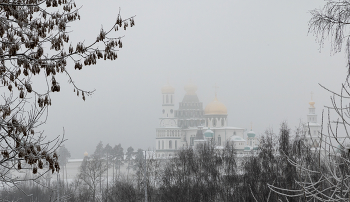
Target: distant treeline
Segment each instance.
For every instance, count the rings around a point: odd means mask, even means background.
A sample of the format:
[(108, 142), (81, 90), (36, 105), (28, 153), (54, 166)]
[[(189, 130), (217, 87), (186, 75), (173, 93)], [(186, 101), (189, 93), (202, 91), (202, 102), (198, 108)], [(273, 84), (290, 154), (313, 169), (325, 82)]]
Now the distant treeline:
[[(321, 168), (323, 164), (319, 154), (310, 150), (305, 143), (304, 132), (299, 129), (292, 133), (286, 123), (282, 123), (278, 135), (269, 129), (261, 136), (259, 150), (248, 155), (242, 156), (237, 155), (236, 150), (228, 144), (222, 149), (216, 149), (215, 144), (203, 144), (194, 149), (190, 148), (185, 148), (179, 151), (175, 157), (168, 159), (144, 159), (142, 149), (135, 152), (130, 146), (126, 153), (126, 159), (122, 159), (122, 148), (119, 144), (113, 150), (109, 145), (105, 147), (99, 143), (94, 154), (84, 159), (78, 175), (74, 181), (68, 184), (61, 181), (57, 184), (51, 184), (46, 187), (37, 184), (33, 186), (26, 182), (20, 185), (20, 188), (1, 190), (1, 198), (7, 200), (32, 201), (57, 201), (57, 197), (65, 201), (136, 201), (144, 201), (146, 196), (149, 202), (166, 202), (229, 201), (307, 201), (310, 196), (303, 195), (292, 197), (275, 193), (268, 185), (293, 190), (301, 189), (298, 184), (304, 176), (302, 171), (291, 165), (290, 161), (303, 162), (303, 165), (311, 170), (315, 168)], [(108, 167), (119, 167), (123, 162), (128, 162), (128, 168), (136, 170), (133, 174), (122, 174), (117, 171), (114, 178), (107, 183), (104, 177)], [(320, 174), (316, 173), (309, 176), (311, 180), (317, 180)], [(24, 194), (22, 190), (33, 195), (29, 197)], [(327, 186), (326, 181), (319, 186)]]

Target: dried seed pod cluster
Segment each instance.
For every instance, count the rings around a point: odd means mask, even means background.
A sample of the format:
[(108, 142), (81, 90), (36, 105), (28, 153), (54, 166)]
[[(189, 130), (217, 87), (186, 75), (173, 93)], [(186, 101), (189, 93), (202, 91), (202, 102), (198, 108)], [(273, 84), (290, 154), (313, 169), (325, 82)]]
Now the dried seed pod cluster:
[(52, 82), (51, 91), (54, 92), (60, 92), (60, 86), (58, 82), (56, 80), (54, 76), (52, 76)]
[(37, 100), (39, 107), (41, 107), (41, 108), (45, 106), (51, 105), (51, 98), (50, 100), (47, 94), (46, 97), (45, 95), (43, 99), (43, 97), (39, 97)]

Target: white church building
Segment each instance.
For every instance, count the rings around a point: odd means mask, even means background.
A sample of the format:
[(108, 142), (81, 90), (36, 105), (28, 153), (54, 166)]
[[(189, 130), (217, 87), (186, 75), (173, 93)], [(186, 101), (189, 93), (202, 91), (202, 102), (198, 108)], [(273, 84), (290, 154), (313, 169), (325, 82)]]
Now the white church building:
[(304, 125), (305, 137), (307, 142), (311, 147), (312, 150), (316, 150), (314, 149), (321, 150), (319, 149), (323, 150), (323, 149), (320, 144), (321, 124), (320, 125), (317, 121), (317, 115), (315, 112), (315, 102), (314, 102), (311, 97), (311, 101), (309, 103), (309, 112), (307, 115), (307, 121)]
[(237, 127), (232, 127), (227, 125), (227, 109), (225, 105), (219, 101), (216, 94), (214, 100), (211, 102), (203, 109), (203, 104), (198, 98), (196, 93), (197, 89), (196, 85), (192, 83), (188, 83), (183, 89), (187, 92), (179, 104), (179, 108), (175, 110), (175, 101), (174, 97), (175, 89), (169, 84), (164, 85), (161, 90), (162, 96), (162, 116), (159, 120), (159, 126), (156, 130), (156, 156), (159, 158), (170, 157), (174, 155), (175, 151), (180, 149), (182, 147), (193, 147), (200, 142), (211, 140), (214, 141), (217, 148), (221, 148), (228, 142), (233, 145), (239, 153), (250, 152), (257, 149), (258, 143), (258, 139), (253, 131), (246, 132), (246, 129)]

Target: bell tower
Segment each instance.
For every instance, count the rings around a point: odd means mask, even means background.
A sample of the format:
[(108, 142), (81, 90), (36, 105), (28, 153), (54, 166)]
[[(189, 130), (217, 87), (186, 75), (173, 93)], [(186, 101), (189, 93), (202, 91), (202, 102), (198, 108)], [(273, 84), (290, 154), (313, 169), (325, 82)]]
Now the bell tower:
[(174, 95), (175, 89), (168, 83), (162, 87), (162, 118), (174, 118)]
[(312, 99), (313, 92), (312, 94), (311, 92), (311, 101), (309, 102), (310, 106), (309, 108), (309, 112), (307, 116), (307, 122), (310, 123), (317, 123), (317, 115), (315, 113), (315, 103)]
[(319, 148), (320, 146), (320, 139), (321, 125), (317, 123), (317, 116), (315, 112), (315, 103), (312, 98), (313, 94), (312, 92), (311, 95), (311, 100), (309, 103), (309, 112), (307, 115), (307, 122), (305, 125), (305, 133), (306, 131), (305, 137), (309, 145), (313, 148)]

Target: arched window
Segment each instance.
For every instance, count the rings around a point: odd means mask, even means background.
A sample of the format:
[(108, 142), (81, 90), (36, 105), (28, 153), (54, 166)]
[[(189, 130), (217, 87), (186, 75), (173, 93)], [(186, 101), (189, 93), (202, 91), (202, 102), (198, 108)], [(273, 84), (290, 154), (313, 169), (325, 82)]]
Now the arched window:
[(162, 149), (164, 149), (164, 140), (162, 140)]
[(166, 95), (166, 103), (168, 103), (169, 102), (168, 95)]
[(160, 141), (158, 141), (158, 149), (160, 149)]
[(173, 95), (171, 95), (171, 103), (173, 103)]
[(177, 149), (177, 140), (175, 140), (175, 149)]
[(218, 140), (218, 145), (221, 146), (221, 137), (219, 135)]
[(172, 149), (172, 141), (170, 139), (169, 144), (169, 149)]
[(213, 126), (216, 127), (216, 126), (217, 121), (215, 117), (213, 120)]
[(221, 126), (224, 126), (224, 122), (225, 124), (224, 120), (225, 119), (221, 119)]

